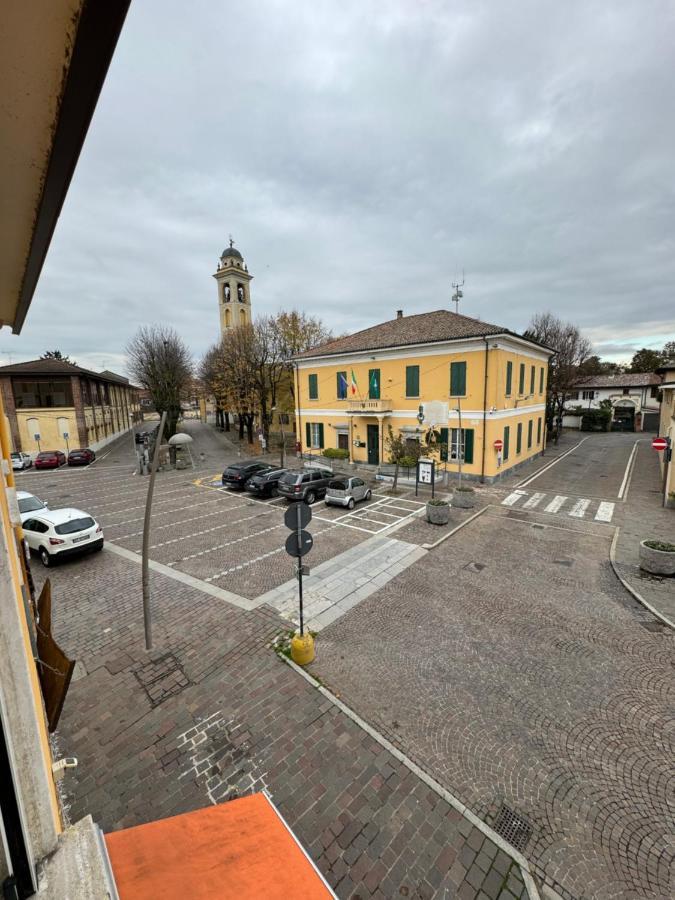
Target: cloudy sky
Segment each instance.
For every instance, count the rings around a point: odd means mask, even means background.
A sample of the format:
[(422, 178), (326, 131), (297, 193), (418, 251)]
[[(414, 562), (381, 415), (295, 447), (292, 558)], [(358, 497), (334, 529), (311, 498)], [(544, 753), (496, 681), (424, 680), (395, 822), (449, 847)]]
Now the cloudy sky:
[(123, 369), (125, 343), (141, 323), (173, 323), (198, 357), (218, 336), (215, 264), (231, 233), (254, 275), (252, 294), (254, 313), (295, 307), (320, 316), (337, 331), (352, 331), (404, 313), (450, 308), (451, 282), (465, 268), (466, 282), (461, 312), (520, 331), (534, 312), (548, 310), (578, 323), (605, 357), (626, 358), (639, 346), (658, 347), (675, 336), (675, 53), (675, 7), (667, 0), (567, 0), (427, 0), (232, 0), (133, 0), (24, 330), (20, 336), (0, 333), (0, 359), (18, 361), (57, 347), (87, 366)]

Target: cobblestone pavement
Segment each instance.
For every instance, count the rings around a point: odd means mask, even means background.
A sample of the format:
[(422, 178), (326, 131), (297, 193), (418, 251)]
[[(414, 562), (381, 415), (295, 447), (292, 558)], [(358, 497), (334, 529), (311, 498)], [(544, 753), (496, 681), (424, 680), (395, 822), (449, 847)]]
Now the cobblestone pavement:
[(667, 898), (675, 893), (673, 840), (675, 723), (674, 644), (672, 634), (653, 630), (654, 619), (625, 592), (610, 569), (607, 557), (612, 528), (592, 522), (568, 522), (543, 514), (493, 507), (323, 632), (312, 670), (347, 703), (494, 827), (510, 826), (539, 875), (563, 895), (579, 898)]
[(176, 814), (256, 790), (267, 789), (298, 837), (340, 898), (447, 898), (505, 900), (527, 897), (518, 865), (456, 809), (266, 647), (285, 622), (267, 606), (246, 613), (157, 574), (152, 574), (155, 649), (148, 654), (143, 648), (138, 568), (105, 549), (80, 565), (74, 560), (49, 572), (53, 584), (55, 634), (65, 650), (78, 659), (77, 674), (70, 687), (59, 729), (61, 752), (78, 757), (79, 767), (63, 781), (73, 821), (90, 812), (106, 832)]

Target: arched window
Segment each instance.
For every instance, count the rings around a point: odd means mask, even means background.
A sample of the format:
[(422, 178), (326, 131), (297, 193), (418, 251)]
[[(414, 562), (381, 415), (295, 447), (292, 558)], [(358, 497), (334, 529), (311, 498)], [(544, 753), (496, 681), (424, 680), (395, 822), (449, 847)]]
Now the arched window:
[(40, 439), (40, 427), (38, 418), (28, 418), (26, 421), (26, 427), (30, 444), (34, 446)]
[(222, 293), (223, 297), (223, 302), (229, 302), (231, 298), (231, 291), (230, 286), (228, 281), (223, 284), (223, 289)]
[(225, 311), (225, 316), (224, 321), (227, 328), (231, 328), (231, 312), (229, 308), (228, 307)]

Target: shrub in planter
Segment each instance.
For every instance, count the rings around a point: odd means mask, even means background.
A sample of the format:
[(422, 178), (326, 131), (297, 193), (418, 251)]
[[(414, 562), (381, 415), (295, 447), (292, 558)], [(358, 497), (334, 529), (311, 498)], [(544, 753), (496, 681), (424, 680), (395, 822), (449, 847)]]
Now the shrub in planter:
[(640, 561), (640, 568), (651, 574), (666, 576), (675, 576), (675, 544), (667, 542), (663, 542), (655, 540), (647, 540), (640, 543), (639, 557)]
[(426, 508), (427, 521), (432, 524), (443, 525), (449, 523), (449, 517), (450, 507), (447, 501), (441, 500), (434, 499), (427, 501)]
[(343, 460), (349, 458), (349, 450), (345, 449), (335, 448), (327, 448), (323, 450), (323, 456), (330, 459), (338, 459)]
[(469, 486), (462, 485), (455, 487), (452, 499), (452, 506), (456, 508), (462, 508), (469, 509), (474, 507), (474, 489)]

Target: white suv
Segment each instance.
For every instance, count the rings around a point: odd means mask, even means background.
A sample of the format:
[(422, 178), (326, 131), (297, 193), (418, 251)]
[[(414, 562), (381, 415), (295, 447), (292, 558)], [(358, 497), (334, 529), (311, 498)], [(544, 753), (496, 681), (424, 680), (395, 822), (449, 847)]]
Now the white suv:
[(56, 557), (61, 558), (90, 551), (102, 549), (104, 542), (103, 532), (96, 520), (85, 512), (74, 508), (66, 508), (55, 510), (40, 510), (22, 523), (25, 539), (30, 549), (38, 553), (44, 566), (52, 565)]
[(20, 452), (11, 452), (11, 459), (13, 470), (22, 470), (29, 468), (33, 465), (32, 457), (28, 453)]
[(42, 500), (37, 496), (25, 491), (18, 490), (16, 493), (22, 524), (33, 513), (47, 509), (48, 505), (47, 502)]

